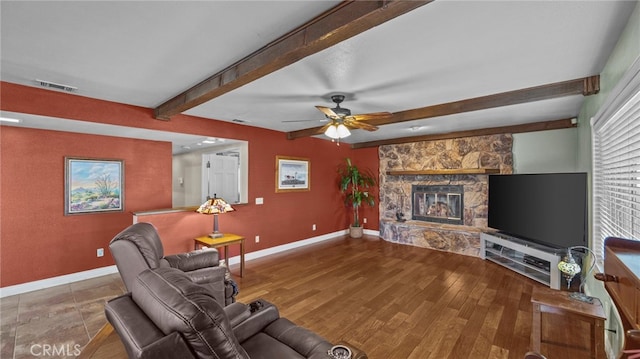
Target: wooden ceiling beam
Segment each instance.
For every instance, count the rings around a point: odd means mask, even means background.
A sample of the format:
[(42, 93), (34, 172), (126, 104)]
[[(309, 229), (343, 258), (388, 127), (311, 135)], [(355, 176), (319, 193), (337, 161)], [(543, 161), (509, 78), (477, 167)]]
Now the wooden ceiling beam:
[(498, 127), (479, 129), (427, 135), (415, 136), (375, 141), (363, 142), (350, 145), (352, 149), (356, 149), (374, 147), (385, 145), (437, 140), (489, 135), (511, 133), (520, 133), (559, 129), (576, 127), (575, 118), (564, 119), (540, 122)]
[(401, 15), (433, 1), (407, 1), (395, 0), (373, 1), (356, 1), (351, 0), (343, 2), (294, 30), (270, 43), (246, 57), (163, 103), (154, 109), (154, 114), (157, 119), (169, 120), (171, 116), (181, 113), (298, 61)]
[[(376, 126), (415, 120), (431, 118), (467, 112), (551, 99), (574, 95), (588, 96), (599, 92), (599, 75), (522, 89), (485, 96), (462, 100), (393, 113), (391, 118), (366, 121), (367, 123)], [(287, 138), (292, 139), (322, 134), (321, 126), (287, 133)]]

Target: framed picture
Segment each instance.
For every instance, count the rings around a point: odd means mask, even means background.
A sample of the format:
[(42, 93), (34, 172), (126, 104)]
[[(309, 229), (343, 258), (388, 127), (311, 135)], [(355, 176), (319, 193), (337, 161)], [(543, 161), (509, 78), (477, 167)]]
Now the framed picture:
[(65, 157), (65, 215), (110, 212), (122, 212), (124, 208), (124, 160), (96, 159)]
[(276, 156), (276, 172), (275, 176), (276, 180), (276, 192), (305, 191), (310, 191), (310, 162), (308, 159), (304, 158), (281, 156)]

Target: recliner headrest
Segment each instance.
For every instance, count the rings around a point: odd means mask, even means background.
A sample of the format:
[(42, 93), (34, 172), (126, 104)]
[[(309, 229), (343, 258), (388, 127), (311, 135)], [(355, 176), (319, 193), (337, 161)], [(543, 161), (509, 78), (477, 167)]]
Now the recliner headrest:
[(164, 267), (146, 270), (139, 274), (132, 290), (132, 297), (135, 302), (165, 335), (175, 331), (180, 332), (198, 358), (243, 359), (249, 359), (248, 354), (240, 345), (222, 308), (205, 288), (193, 282), (181, 271), (177, 269)]
[(110, 245), (119, 240), (127, 240), (134, 243), (146, 261), (150, 268), (156, 268), (160, 266), (160, 259), (164, 257), (163, 248), (162, 244), (156, 229), (151, 223), (140, 222), (130, 226), (118, 234), (110, 241)]

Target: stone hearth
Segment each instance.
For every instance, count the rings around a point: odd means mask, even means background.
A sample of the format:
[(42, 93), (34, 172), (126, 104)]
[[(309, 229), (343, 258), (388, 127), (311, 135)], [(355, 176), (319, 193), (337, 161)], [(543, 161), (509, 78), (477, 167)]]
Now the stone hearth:
[[(512, 173), (512, 135), (494, 135), (381, 146), (379, 150), (380, 166), (380, 237), (387, 241), (475, 256), (479, 256), (480, 233), (487, 229), (487, 174), (442, 174), (432, 175), (416, 174), (388, 175), (387, 171), (411, 171), (495, 168), (504, 174)], [(412, 216), (411, 190), (413, 185), (436, 186), (462, 186), (464, 192), (463, 225), (431, 223), (410, 220)], [(397, 221), (397, 213), (408, 220), (404, 222)]]
[(394, 220), (382, 220), (380, 227), (380, 237), (388, 241), (403, 244), (473, 256), (479, 256), (480, 240), (480, 236), (481, 230), (473, 227), (445, 225), (441, 225), (416, 221), (398, 222)]

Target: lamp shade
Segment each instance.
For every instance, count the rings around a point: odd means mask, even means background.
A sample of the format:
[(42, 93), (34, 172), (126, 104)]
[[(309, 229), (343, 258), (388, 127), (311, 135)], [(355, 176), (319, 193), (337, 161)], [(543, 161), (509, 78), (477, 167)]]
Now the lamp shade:
[(566, 256), (562, 258), (562, 259), (558, 264), (558, 268), (561, 272), (567, 281), (567, 286), (569, 289), (571, 282), (575, 275), (581, 273), (581, 267), (576, 261), (571, 252), (573, 247), (568, 248)]
[(325, 131), (325, 135), (333, 139), (337, 139), (339, 138), (337, 130), (337, 127), (334, 125), (330, 125)]
[(339, 124), (336, 131), (337, 131), (338, 138), (344, 138), (350, 136), (351, 133), (350, 132), (347, 127), (343, 124)]
[(560, 271), (568, 276), (572, 277), (581, 272), (581, 268), (579, 264), (575, 262), (572, 257), (570, 258), (573, 260), (565, 261), (568, 258), (565, 258), (557, 264)]
[(339, 139), (347, 137), (351, 134), (349, 130), (345, 125), (341, 123), (339, 124), (334, 123), (327, 127), (327, 128), (324, 133), (327, 136), (333, 139)]
[[(579, 287), (579, 292), (575, 293), (570, 293), (570, 298), (584, 302), (593, 303), (594, 298), (584, 294), (584, 287), (588, 276), (589, 276), (593, 269), (597, 258), (594, 252), (587, 247), (581, 246), (575, 246), (567, 248), (567, 253), (558, 264), (558, 268), (567, 281), (567, 288), (571, 287), (571, 282), (574, 276), (582, 272), (582, 268), (572, 255), (572, 251), (576, 249), (581, 249), (590, 254), (592, 260), (591, 265), (587, 271), (585, 277), (583, 277)], [(583, 265), (585, 259), (583, 257)]]
[(214, 198), (210, 198), (199, 207), (196, 211), (203, 214), (216, 214), (229, 212), (234, 211), (231, 205), (227, 203), (224, 199), (220, 198), (216, 198), (214, 195)]

